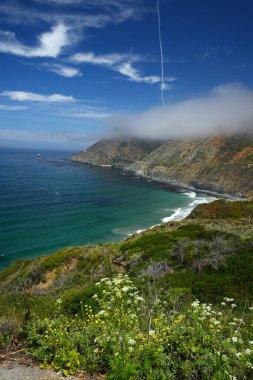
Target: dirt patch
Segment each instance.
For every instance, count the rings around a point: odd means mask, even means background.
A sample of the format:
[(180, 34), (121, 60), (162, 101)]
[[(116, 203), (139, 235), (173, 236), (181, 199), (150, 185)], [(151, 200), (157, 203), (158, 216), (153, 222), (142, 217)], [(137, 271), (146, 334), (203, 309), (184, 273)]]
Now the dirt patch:
[(223, 141), (222, 136), (217, 136), (212, 139), (214, 140), (211, 140), (211, 144), (214, 146), (218, 147), (218, 146), (222, 145)]
[(56, 372), (52, 370), (48, 369), (41, 369), (38, 363), (31, 358), (27, 356), (17, 355), (10, 355), (10, 357), (4, 359), (0, 357), (0, 379), (3, 380), (81, 380), (100, 380), (105, 379), (105, 376), (90, 376), (80, 372), (75, 376), (69, 376), (65, 377), (61, 372)]
[[(38, 367), (22, 365), (12, 361), (6, 361), (0, 365), (0, 376), (1, 380), (55, 380), (64, 379), (64, 378), (61, 374), (55, 373), (50, 370), (43, 370)], [(73, 377), (67, 377), (65, 379), (72, 380), (79, 378)]]
[(56, 269), (54, 269), (45, 273), (44, 276), (44, 281), (39, 283), (39, 284), (33, 286), (31, 290), (42, 289), (44, 290), (49, 288), (53, 283), (56, 278), (58, 272), (59, 273), (63, 273), (67, 271), (68, 270), (74, 269), (78, 262), (78, 258), (74, 258), (69, 262)]

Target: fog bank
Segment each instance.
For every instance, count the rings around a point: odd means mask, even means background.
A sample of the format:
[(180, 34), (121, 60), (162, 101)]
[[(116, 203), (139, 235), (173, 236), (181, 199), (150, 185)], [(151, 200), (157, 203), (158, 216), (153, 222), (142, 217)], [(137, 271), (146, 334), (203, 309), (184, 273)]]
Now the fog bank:
[(162, 139), (171, 138), (186, 138), (203, 137), (219, 133), (253, 132), (253, 90), (249, 89), (238, 83), (219, 85), (204, 96), (193, 98), (172, 104), (167, 104), (163, 106), (152, 108), (140, 114), (133, 116), (120, 116), (113, 120), (114, 125), (120, 125), (125, 133), (142, 138)]

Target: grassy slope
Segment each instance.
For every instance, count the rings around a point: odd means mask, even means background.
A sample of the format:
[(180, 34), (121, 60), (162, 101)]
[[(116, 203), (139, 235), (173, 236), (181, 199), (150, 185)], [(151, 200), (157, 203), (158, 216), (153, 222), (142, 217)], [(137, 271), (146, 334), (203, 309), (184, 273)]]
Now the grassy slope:
[(233, 202), (218, 200), (211, 204), (198, 206), (186, 220), (179, 222), (172, 222), (160, 225), (139, 235), (136, 235), (121, 243), (110, 243), (80, 247), (67, 248), (49, 256), (45, 256), (30, 260), (19, 260), (15, 262), (8, 268), (0, 273), (0, 302), (2, 306), (0, 313), (0, 318), (9, 315), (22, 314), (25, 309), (33, 310), (40, 315), (48, 315), (57, 298), (61, 297), (66, 310), (73, 312), (78, 312), (81, 300), (87, 303), (93, 304), (91, 296), (95, 292), (94, 285), (101, 277), (109, 277), (120, 272), (128, 273), (145, 294), (146, 289), (169, 295), (176, 292), (183, 299), (196, 298), (212, 302), (218, 302), (225, 296), (232, 297), (240, 300), (242, 304), (248, 299), (253, 300), (253, 201)]

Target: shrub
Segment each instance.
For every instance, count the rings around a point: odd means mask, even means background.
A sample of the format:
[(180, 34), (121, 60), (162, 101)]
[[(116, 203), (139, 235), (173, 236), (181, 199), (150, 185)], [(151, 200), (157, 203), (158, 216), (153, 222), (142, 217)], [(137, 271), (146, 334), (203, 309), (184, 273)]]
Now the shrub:
[(145, 380), (186, 380), (195, 379), (232, 380), (253, 379), (253, 343), (249, 327), (253, 318), (249, 315), (247, 323), (235, 313), (236, 305), (233, 299), (225, 298), (219, 309), (215, 309), (211, 304), (200, 303), (197, 299), (183, 311), (169, 305), (154, 295), (149, 299), (144, 299), (128, 276), (121, 274), (111, 279), (105, 277), (96, 284), (97, 291), (93, 296), (98, 308), (96, 313), (90, 305), (80, 306), (82, 312), (79, 316), (69, 317), (63, 314), (61, 300), (57, 302), (54, 317), (41, 320), (35, 318), (30, 325), (27, 332), (30, 349), (33, 355), (47, 365), (51, 365), (54, 369), (73, 374), (79, 369), (91, 372), (102, 372), (107, 374), (107, 378), (113, 380)]

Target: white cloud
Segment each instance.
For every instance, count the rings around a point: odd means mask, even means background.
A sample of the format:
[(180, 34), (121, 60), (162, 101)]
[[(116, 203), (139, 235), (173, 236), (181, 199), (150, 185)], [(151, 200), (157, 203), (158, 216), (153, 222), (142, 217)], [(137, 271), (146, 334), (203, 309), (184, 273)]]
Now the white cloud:
[(0, 52), (5, 53), (12, 54), (29, 58), (36, 57), (49, 57), (56, 58), (62, 53), (64, 48), (72, 42), (69, 33), (69, 28), (63, 24), (59, 23), (52, 28), (49, 32), (45, 32), (38, 36), (38, 45), (34, 47), (26, 46), (21, 42), (17, 40), (14, 33), (6, 31), (0, 31)]
[(112, 114), (104, 112), (96, 111), (98, 112), (92, 111), (87, 111), (83, 112), (79, 112), (66, 115), (67, 116), (81, 118), (99, 119), (101, 119), (108, 118), (112, 116)]
[(125, 62), (115, 67), (114, 70), (125, 76), (131, 81), (133, 81), (139, 83), (141, 82), (151, 84), (159, 83), (161, 80), (160, 76), (142, 76), (138, 70), (134, 68), (130, 62)]
[[(92, 52), (85, 53), (77, 53), (71, 57), (71, 61), (78, 64), (85, 63), (106, 67), (121, 74), (131, 81), (139, 83), (155, 84), (161, 82), (161, 76), (151, 75), (146, 76), (141, 74), (133, 65), (134, 62), (142, 61), (142, 57), (138, 56), (139, 55), (117, 53), (98, 55)], [(172, 86), (165, 82), (171, 82), (177, 79), (173, 77), (164, 78), (164, 89), (168, 89)]]
[(0, 110), (11, 111), (16, 111), (23, 110), (29, 108), (26, 106), (18, 106), (6, 105), (0, 104)]
[(74, 97), (70, 95), (71, 96), (67, 96), (59, 94), (45, 95), (36, 93), (20, 91), (5, 91), (1, 93), (2, 96), (6, 96), (13, 100), (24, 102), (25, 101), (41, 102), (48, 103), (71, 103), (76, 101)]
[[(164, 91), (170, 90), (172, 87), (172, 85), (168, 83), (163, 82), (163, 83), (160, 84), (160, 89)], [(172, 82), (177, 79), (175, 78), (171, 78), (167, 79), (168, 82)]]
[(59, 64), (55, 64), (49, 65), (51, 64), (47, 64), (43, 66), (49, 69), (48, 70), (53, 72), (61, 76), (63, 76), (67, 78), (82, 76), (82, 74), (79, 69), (63, 65)]
[(71, 57), (71, 61), (75, 63), (87, 63), (97, 65), (110, 67), (114, 67), (114, 65), (118, 64), (127, 60), (136, 61), (140, 60), (140, 57), (136, 55), (121, 53), (116, 53), (97, 55), (95, 53), (91, 52), (86, 52), (88, 53), (77, 53)]
[(222, 132), (227, 133), (231, 132), (248, 131), (253, 132), (253, 90), (245, 88), (243, 85), (235, 83), (218, 86), (205, 96), (197, 98), (190, 99), (180, 102), (150, 109), (143, 113), (135, 116), (126, 116), (120, 117), (114, 120), (114, 124), (123, 126), (130, 134), (140, 137), (147, 138), (184, 138), (203, 137)]

